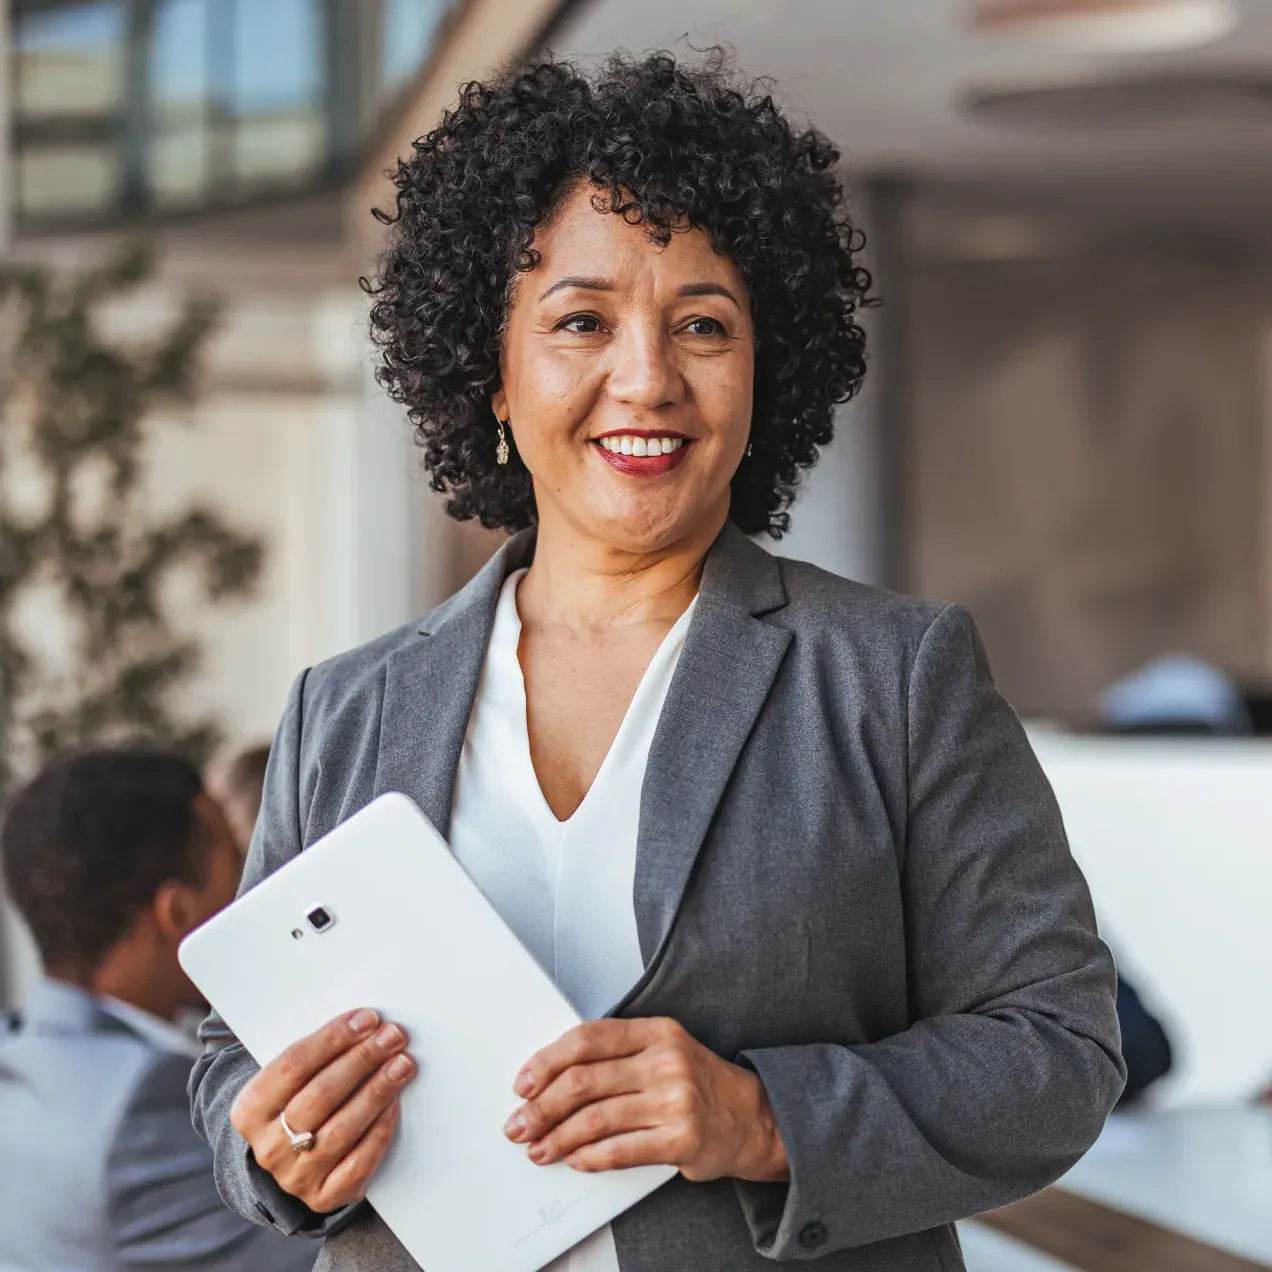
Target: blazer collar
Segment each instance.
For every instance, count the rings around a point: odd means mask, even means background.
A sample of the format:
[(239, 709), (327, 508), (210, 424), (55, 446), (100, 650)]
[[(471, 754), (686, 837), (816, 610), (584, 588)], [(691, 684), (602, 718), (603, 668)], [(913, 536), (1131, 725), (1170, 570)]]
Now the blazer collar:
[[(717, 601), (741, 606), (754, 616), (781, 608), (787, 601), (778, 561), (729, 521), (725, 525), (706, 556), (699, 594), (710, 603)], [(528, 566), (533, 559), (536, 533), (532, 527), (509, 538), (466, 586), (425, 617), (418, 630), (420, 635), (433, 636), (449, 623), (475, 609), (485, 616), (486, 635), (493, 624), (494, 611), (503, 582), (512, 571)]]
[(531, 529), (508, 539), (469, 584), (427, 617), (419, 629), (419, 637), (395, 651), (387, 661), (374, 794), (398, 791), (412, 797), (442, 836), (448, 836), (455, 777), (491, 631), (499, 592), (508, 574), (526, 564), (533, 555), (534, 533)]
[(36, 982), (28, 996), (21, 1015), (24, 1023), (40, 1033), (85, 1034), (99, 1030), (106, 1021), (96, 998), (87, 991), (65, 982), (46, 977)]
[[(707, 554), (696, 608), (650, 751), (642, 794), (634, 901), (642, 955), (650, 967), (666, 943), (695, 862), (730, 777), (784, 658), (791, 633), (761, 619), (787, 603), (779, 563), (729, 522)], [(448, 835), (455, 778), (491, 632), (498, 595), (507, 575), (532, 560), (535, 532), (525, 531), (508, 540), (470, 583), (423, 622), (419, 638), (394, 652), (387, 661), (375, 793), (397, 790), (410, 795), (442, 834)]]
[[(105, 1033), (130, 1033), (166, 1050), (190, 1051), (190, 1045), (180, 1046), (172, 1042), (160, 1043), (160, 1037), (165, 1029), (177, 1035), (177, 1028), (156, 1020), (157, 1028), (147, 1029), (139, 1027), (137, 1021), (128, 1019), (128, 1008), (116, 1015), (108, 1002), (77, 986), (49, 977), (44, 977), (35, 984), (20, 1015), (22, 1026), (37, 1033), (76, 1036)], [(135, 1007), (131, 1012), (141, 1015)]]
[(506, 540), (468, 584), (425, 617), (418, 630), (420, 635), (433, 636), (452, 621), (462, 618), (474, 609), (484, 616), (487, 637), (492, 626), (495, 607), (503, 583), (510, 573), (531, 563), (537, 532), (532, 528), (517, 533)]

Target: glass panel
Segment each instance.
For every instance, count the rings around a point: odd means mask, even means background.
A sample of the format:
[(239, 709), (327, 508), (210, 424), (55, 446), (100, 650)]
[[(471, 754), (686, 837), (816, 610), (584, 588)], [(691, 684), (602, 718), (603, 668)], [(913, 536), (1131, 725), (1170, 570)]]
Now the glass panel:
[(18, 211), (22, 217), (41, 218), (107, 213), (113, 210), (118, 200), (121, 164), (119, 148), (113, 144), (47, 144), (19, 152), (15, 159), (19, 190)]
[(384, 0), (381, 40), (381, 81), (385, 93), (394, 93), (419, 70), (431, 52), (441, 20), (449, 6), (446, 0)]
[(313, 175), (322, 162), (324, 151), (324, 123), (321, 111), (316, 105), (265, 113), (239, 121), (235, 143), (235, 170), (241, 181), (251, 185), (274, 184), (289, 180), (302, 180)]
[(125, 86), (124, 65), (125, 7), (121, 0), (102, 1), (18, 14), (15, 19), (16, 84), (15, 157), (19, 215), (31, 217), (79, 216), (109, 212), (118, 199), (122, 169), (120, 143)]
[(124, 75), (123, 41), (126, 17), (122, 0), (98, 0), (94, 3), (19, 14), (14, 25), (17, 60), (17, 112), (22, 119), (94, 115), (116, 111), (123, 97)]
[(206, 186), (210, 147), (208, 114), (212, 83), (209, 37), (209, 0), (164, 0), (156, 12), (150, 59), (153, 129), (149, 152), (150, 184), (156, 201), (162, 205), (197, 201)]
[(311, 175), (321, 162), (324, 153), (321, 102), (325, 81), (322, 17), (316, 0), (232, 0), (235, 7), (234, 62), (229, 105), (239, 121), (234, 142), (234, 171), (240, 179), (253, 185)]

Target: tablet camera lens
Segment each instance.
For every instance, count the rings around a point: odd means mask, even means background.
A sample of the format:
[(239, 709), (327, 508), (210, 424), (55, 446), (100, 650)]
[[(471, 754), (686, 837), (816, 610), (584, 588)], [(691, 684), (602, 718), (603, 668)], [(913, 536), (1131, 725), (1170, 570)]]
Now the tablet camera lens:
[(329, 911), (322, 907), (316, 907), (307, 914), (307, 920), (315, 932), (321, 933), (330, 928), (334, 921)]

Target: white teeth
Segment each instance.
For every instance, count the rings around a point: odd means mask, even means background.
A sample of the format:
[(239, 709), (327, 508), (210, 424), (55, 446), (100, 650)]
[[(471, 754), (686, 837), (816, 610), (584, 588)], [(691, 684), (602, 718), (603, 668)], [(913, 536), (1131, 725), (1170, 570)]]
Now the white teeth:
[(630, 435), (611, 436), (599, 439), (602, 447), (610, 452), (639, 457), (673, 453), (684, 445), (684, 438), (660, 437), (647, 438)]

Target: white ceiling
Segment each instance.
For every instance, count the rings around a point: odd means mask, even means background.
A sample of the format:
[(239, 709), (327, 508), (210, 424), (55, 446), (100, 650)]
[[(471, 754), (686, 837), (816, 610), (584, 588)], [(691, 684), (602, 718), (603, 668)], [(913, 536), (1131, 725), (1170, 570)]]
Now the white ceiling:
[(1084, 202), (1083, 191), (1127, 208), (1168, 202), (1183, 217), (1272, 232), (1272, 108), (1260, 117), (1192, 118), (1070, 129), (992, 123), (970, 118), (957, 105), (969, 88), (1063, 83), (1087, 78), (1170, 71), (1272, 73), (1272, 0), (1237, 0), (1239, 24), (1233, 35), (1209, 46), (1181, 53), (1112, 57), (1059, 51), (1040, 42), (976, 37), (965, 28), (965, 0), (593, 0), (584, 4), (552, 41), (553, 50), (590, 58), (617, 47), (637, 51), (661, 47), (685, 54), (720, 41), (732, 47), (744, 71), (774, 76), (781, 99), (836, 139), (853, 169), (908, 174), (932, 182), (995, 187), (1004, 199)]

